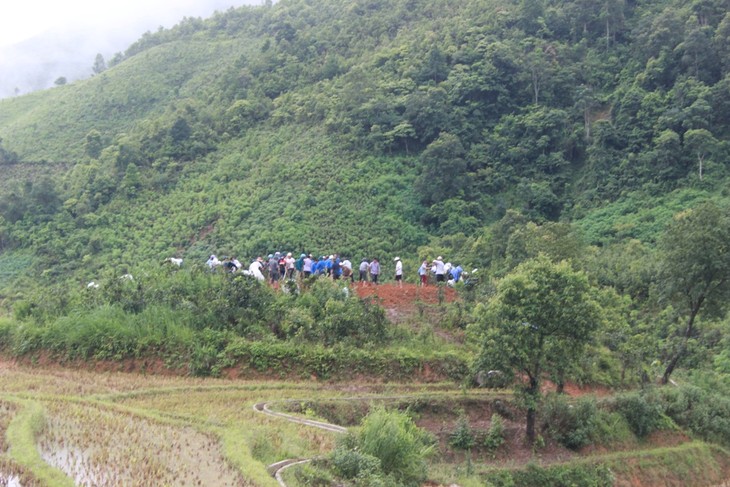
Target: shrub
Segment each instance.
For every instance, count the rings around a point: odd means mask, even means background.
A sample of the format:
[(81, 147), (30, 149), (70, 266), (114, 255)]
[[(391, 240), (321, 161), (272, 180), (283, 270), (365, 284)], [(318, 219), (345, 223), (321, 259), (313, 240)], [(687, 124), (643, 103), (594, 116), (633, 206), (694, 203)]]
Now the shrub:
[(504, 423), (502, 418), (498, 413), (494, 413), (491, 418), (491, 423), (484, 442), (485, 447), (490, 451), (494, 451), (504, 443)]
[(598, 412), (594, 398), (582, 398), (571, 404), (563, 395), (551, 395), (544, 405), (542, 413), (543, 429), (553, 438), (565, 447), (576, 450), (591, 443), (597, 432), (598, 420)]
[(609, 445), (612, 443), (618, 443), (625, 442), (633, 438), (634, 435), (625, 417), (620, 413), (616, 411), (609, 411), (598, 409), (597, 425), (594, 442), (605, 445)]
[(411, 418), (405, 413), (398, 411), (387, 411), (381, 407), (377, 407), (364, 418), (361, 429), (357, 437), (357, 446), (360, 452), (379, 459), (382, 471), (385, 475), (390, 476), (401, 485), (420, 485), (426, 477), (427, 466), (426, 459), (433, 451), (435, 444), (433, 438), (426, 432), (417, 427)]
[(730, 399), (721, 395), (707, 392), (695, 387), (687, 386), (679, 388), (664, 388), (659, 392), (667, 415), (679, 425), (688, 429), (705, 440), (717, 442), (726, 446), (730, 445)]
[(352, 296), (338, 283), (324, 279), (319, 279), (313, 283), (310, 290), (289, 303), (281, 327), (283, 333), (287, 336), (300, 338), (329, 346), (343, 342), (358, 346), (384, 342), (388, 336), (387, 320), (383, 309), (368, 300), (362, 300)]
[(295, 477), (299, 485), (305, 485), (311, 487), (329, 487), (333, 485), (334, 481), (331, 474), (326, 470), (317, 467), (317, 465), (309, 464), (305, 464), (295, 470)]
[(334, 469), (338, 476), (347, 479), (363, 478), (375, 476), (381, 472), (381, 463), (379, 459), (371, 455), (347, 448), (336, 448), (332, 454), (332, 462)]
[(645, 394), (634, 392), (615, 397), (615, 409), (625, 417), (633, 433), (641, 438), (658, 429), (662, 423), (662, 410), (659, 404), (654, 401), (649, 401)]
[(13, 332), (17, 325), (16, 323), (9, 319), (5, 318), (0, 318), (0, 349), (4, 350), (10, 347), (12, 343), (13, 337)]
[(469, 425), (468, 419), (465, 415), (461, 415), (454, 430), (450, 435), (449, 439), (449, 443), (452, 447), (464, 450), (470, 450), (476, 443), (475, 435), (473, 433)]
[(531, 463), (526, 468), (519, 470), (508, 470), (494, 471), (484, 475), (485, 485), (497, 487), (555, 487), (570, 486), (593, 487), (610, 487), (616, 482), (610, 468), (604, 465), (573, 465), (569, 464), (543, 468)]

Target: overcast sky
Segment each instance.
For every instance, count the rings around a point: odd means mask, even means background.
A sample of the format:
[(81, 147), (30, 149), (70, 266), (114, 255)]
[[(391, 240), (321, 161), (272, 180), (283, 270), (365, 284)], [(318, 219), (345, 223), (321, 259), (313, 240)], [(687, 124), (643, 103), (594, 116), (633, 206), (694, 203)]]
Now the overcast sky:
[(0, 9), (0, 47), (18, 43), (49, 31), (71, 31), (90, 27), (107, 26), (112, 29), (120, 25), (140, 27), (139, 36), (148, 30), (156, 30), (158, 26), (171, 27), (184, 17), (208, 17), (216, 10), (224, 10), (228, 7), (249, 4), (262, 4), (260, 0), (127, 0), (109, 2), (97, 0), (3, 0)]
[(70, 81), (87, 78), (92, 75), (91, 67), (98, 52), (108, 61), (116, 52), (123, 52), (147, 31), (156, 32), (159, 27), (171, 28), (185, 17), (209, 18), (214, 12), (244, 5), (262, 5), (264, 0), (113, 0), (109, 2), (102, 0), (0, 0), (0, 99), (53, 87), (56, 80), (62, 77)]

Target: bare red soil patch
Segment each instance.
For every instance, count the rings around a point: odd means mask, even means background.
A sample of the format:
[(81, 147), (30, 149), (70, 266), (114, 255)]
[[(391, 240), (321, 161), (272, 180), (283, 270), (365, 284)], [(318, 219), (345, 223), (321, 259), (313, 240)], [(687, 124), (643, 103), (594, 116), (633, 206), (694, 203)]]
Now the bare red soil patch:
[[(370, 284), (364, 286), (357, 284), (354, 287), (359, 297), (377, 297), (381, 305), (386, 308), (393, 308), (412, 309), (419, 302), (431, 305), (439, 304), (439, 289), (436, 285), (423, 287), (414, 284), (404, 283), (401, 288), (397, 284), (391, 283), (375, 285)], [(456, 291), (452, 288), (444, 286), (443, 291), (444, 302), (452, 302), (458, 299)]]
[(450, 303), (459, 300), (458, 293), (452, 288), (444, 286), (440, 289), (434, 285), (424, 287), (414, 284), (403, 283), (402, 288), (393, 283), (376, 285), (363, 285), (357, 284), (353, 287), (360, 298), (372, 297), (384, 308), (389, 319), (394, 322), (401, 322), (410, 316), (420, 313), (427, 314), (437, 306), (440, 300), (444, 303)]

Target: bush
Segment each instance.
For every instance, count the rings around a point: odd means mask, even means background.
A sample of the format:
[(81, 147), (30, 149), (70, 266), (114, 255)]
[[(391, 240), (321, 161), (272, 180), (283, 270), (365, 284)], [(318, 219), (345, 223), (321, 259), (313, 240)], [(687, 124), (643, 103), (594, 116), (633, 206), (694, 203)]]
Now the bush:
[(371, 455), (360, 452), (353, 449), (339, 447), (335, 449), (332, 454), (332, 462), (335, 472), (342, 478), (348, 479), (363, 478), (377, 476), (381, 471), (381, 463), (379, 459)]
[(362, 454), (377, 458), (380, 462), (380, 468), (385, 475), (393, 478), (399, 485), (410, 486), (419, 486), (426, 477), (427, 466), (426, 459), (433, 451), (435, 443), (432, 437), (426, 432), (417, 427), (410, 417), (405, 413), (398, 411), (387, 411), (381, 407), (377, 407), (364, 418), (361, 428), (356, 438), (356, 447)]
[(16, 323), (11, 320), (7, 318), (0, 318), (0, 349), (4, 350), (9, 348), (12, 344), (14, 331), (17, 325)]
[(299, 338), (329, 346), (343, 342), (358, 346), (384, 342), (388, 337), (387, 321), (384, 310), (369, 300), (362, 300), (352, 296), (347, 288), (343, 288), (341, 284), (325, 279), (318, 279), (312, 285), (310, 290), (288, 303), (281, 327), (282, 331), (286, 336)]
[(317, 465), (307, 464), (295, 469), (295, 477), (299, 485), (305, 485), (309, 487), (329, 487), (333, 485), (334, 481), (331, 474), (326, 470), (317, 467)]
[(530, 463), (524, 470), (503, 470), (491, 472), (483, 477), (487, 486), (498, 487), (559, 487), (570, 486), (593, 487), (609, 487), (614, 485), (615, 479), (610, 468), (604, 465), (573, 465), (569, 464), (543, 468)]
[(634, 435), (625, 417), (620, 413), (616, 411), (607, 411), (599, 409), (597, 420), (597, 425), (594, 442), (603, 445), (609, 445), (613, 443), (622, 443), (634, 438)]
[(552, 395), (547, 400), (542, 411), (543, 429), (553, 438), (565, 447), (577, 450), (591, 443), (596, 434), (598, 425), (598, 411), (594, 398), (582, 398), (573, 403), (569, 403), (563, 395)]
[(491, 418), (491, 423), (484, 442), (485, 447), (490, 451), (494, 451), (504, 443), (504, 423), (502, 418), (498, 413), (494, 413)]
[(706, 440), (716, 442), (726, 446), (730, 446), (730, 399), (721, 395), (707, 392), (695, 387), (688, 386), (679, 388), (664, 388), (659, 392), (667, 415), (679, 425), (688, 429), (693, 433)]
[(450, 445), (455, 448), (465, 450), (470, 450), (476, 443), (475, 436), (470, 427), (466, 416), (461, 415), (454, 430), (450, 435), (449, 440)]
[(617, 396), (614, 403), (616, 410), (625, 417), (633, 433), (641, 439), (656, 430), (659, 429), (663, 421), (663, 415), (661, 406), (656, 401), (650, 401), (645, 394), (635, 392)]

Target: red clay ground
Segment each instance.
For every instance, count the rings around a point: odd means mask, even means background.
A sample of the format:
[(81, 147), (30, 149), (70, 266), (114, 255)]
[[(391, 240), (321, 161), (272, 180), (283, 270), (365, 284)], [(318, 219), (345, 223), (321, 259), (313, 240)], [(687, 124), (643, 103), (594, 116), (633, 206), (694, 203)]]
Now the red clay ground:
[[(376, 296), (380, 301), (380, 304), (385, 308), (398, 308), (404, 310), (414, 310), (419, 301), (426, 304), (433, 305), (438, 304), (439, 288), (434, 285), (423, 287), (413, 284), (407, 283), (403, 283), (402, 287), (398, 287), (395, 283), (385, 283), (387, 284), (371, 285), (362, 286), (356, 283), (354, 287), (360, 297)], [(458, 299), (455, 289), (443, 286), (445, 302), (452, 302)]]
[[(357, 283), (354, 288), (360, 298), (374, 297), (385, 310), (388, 317), (391, 321), (398, 323), (413, 315), (430, 311), (439, 304), (439, 289), (435, 284), (424, 287), (415, 284), (403, 283), (402, 288), (393, 283), (383, 284), (362, 286)], [(444, 286), (442, 290), (442, 298), (445, 303), (455, 302), (460, 298), (454, 289)]]

